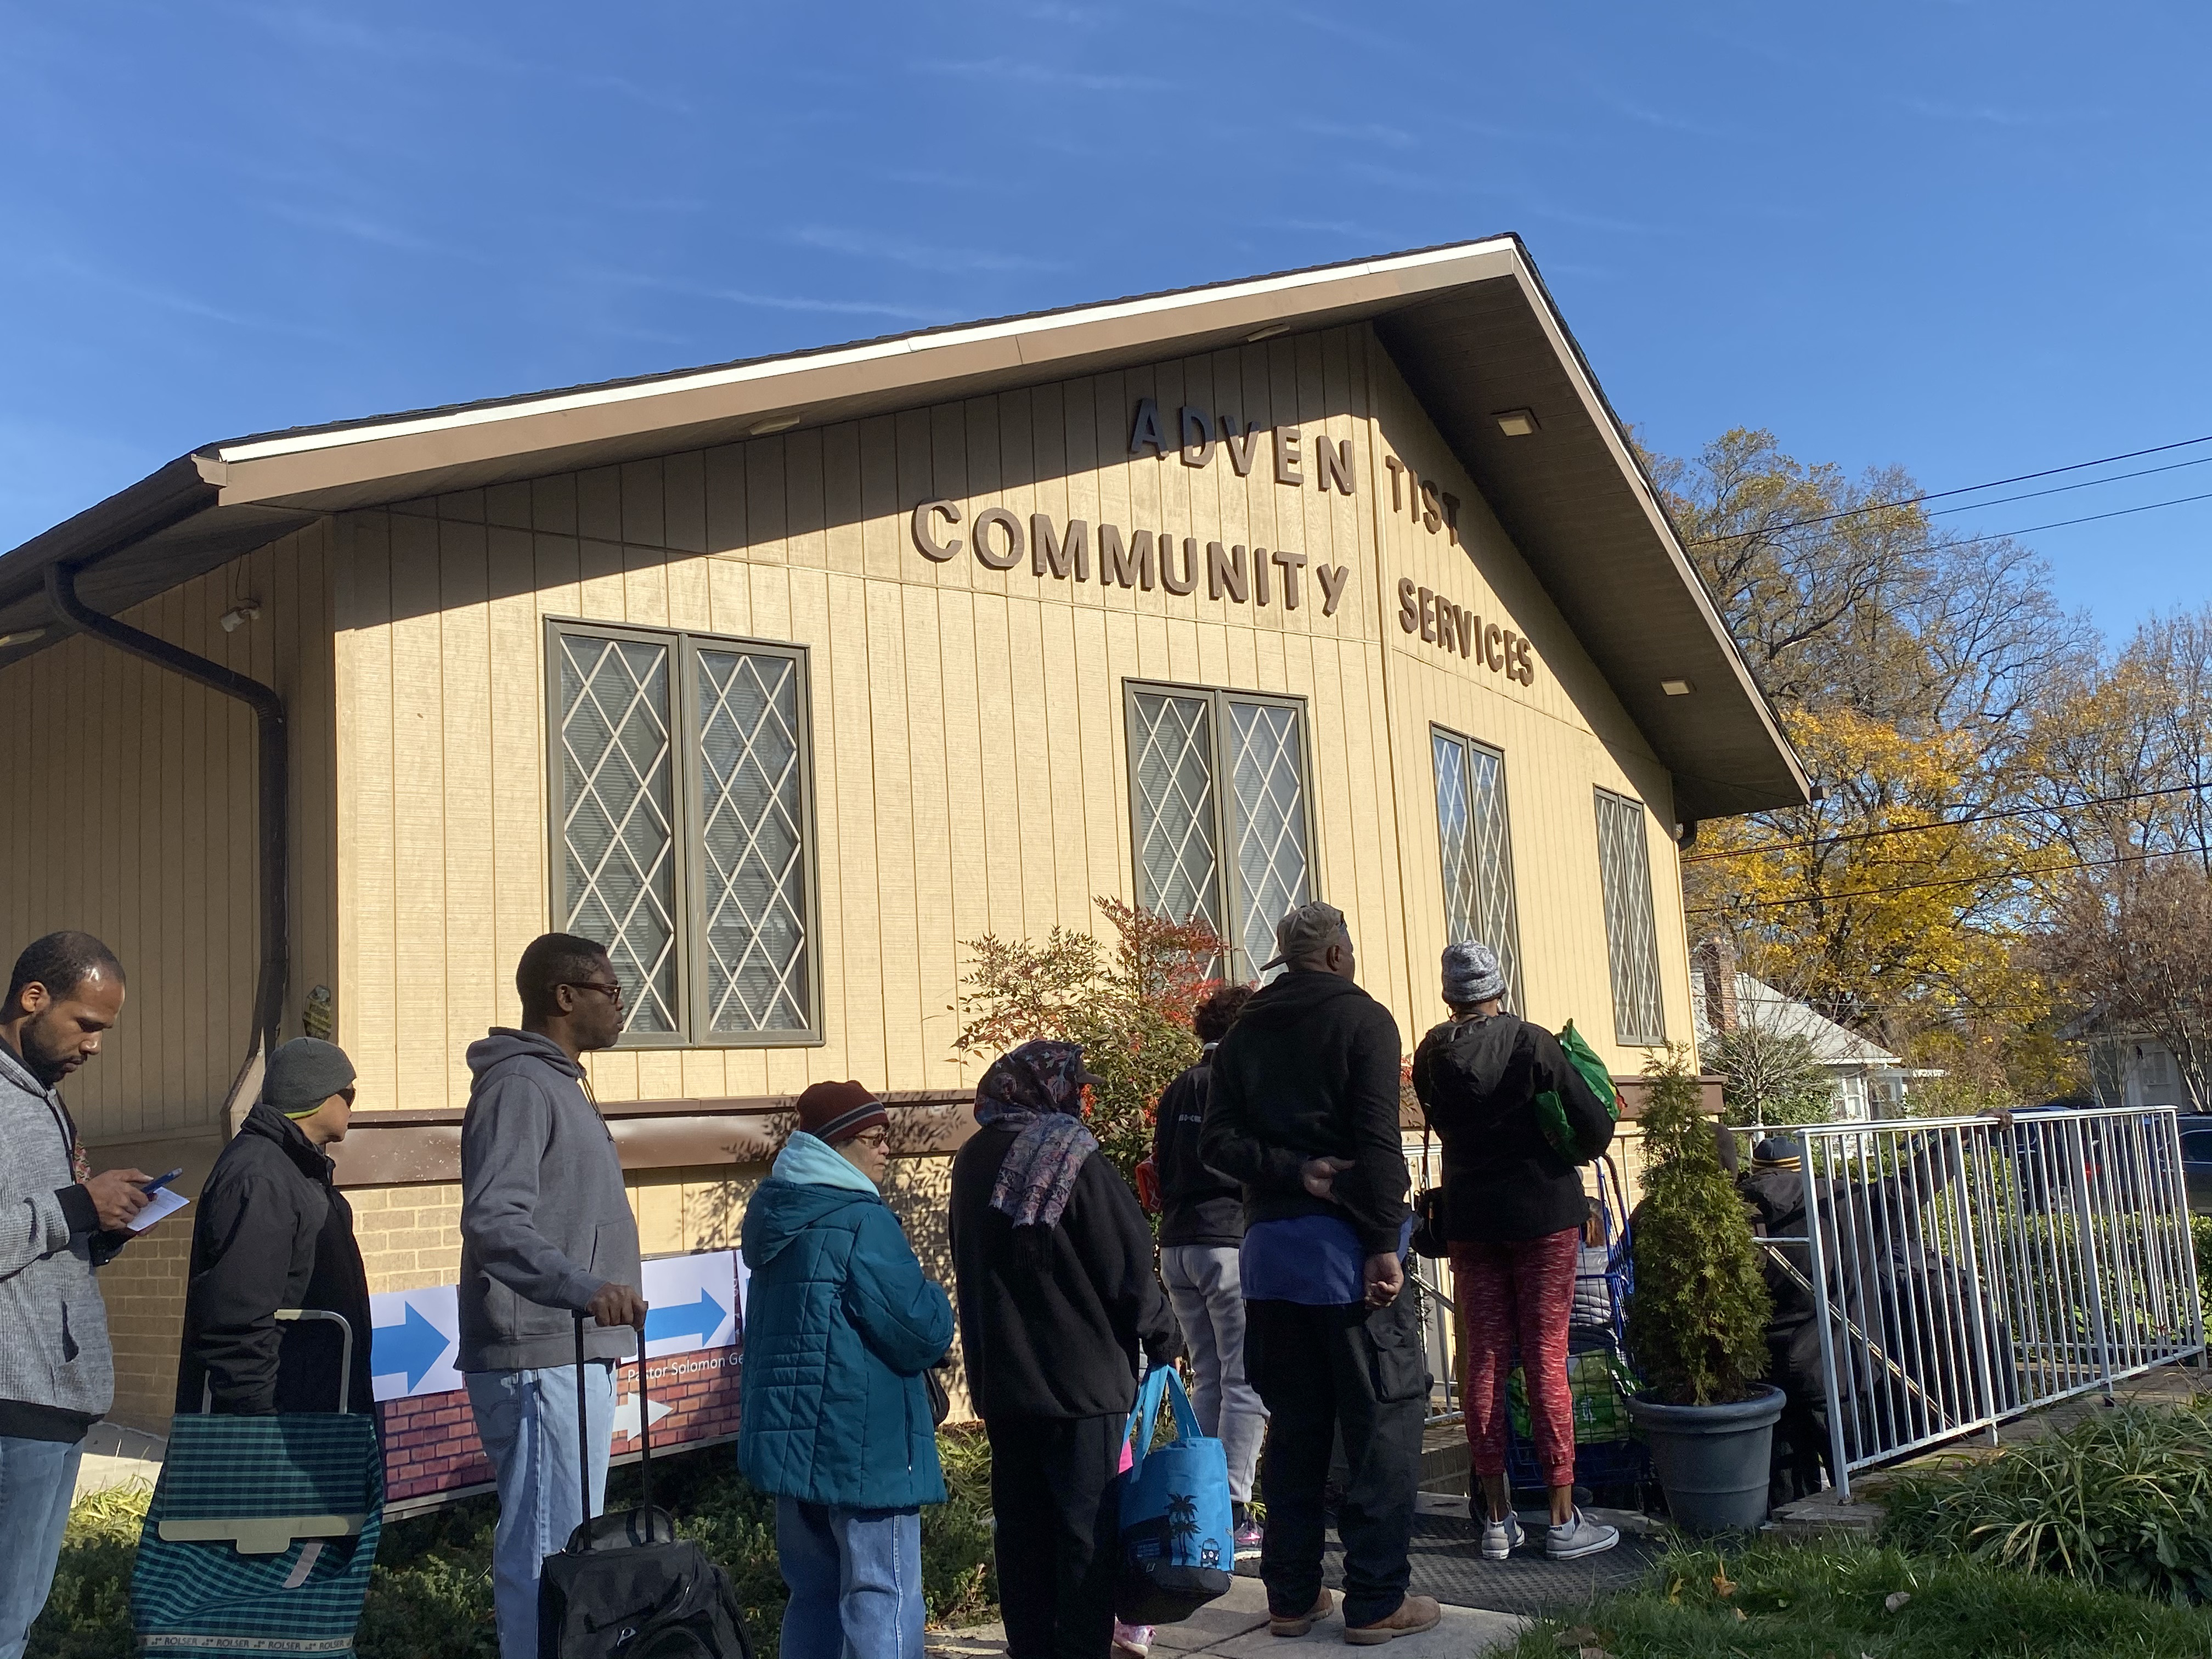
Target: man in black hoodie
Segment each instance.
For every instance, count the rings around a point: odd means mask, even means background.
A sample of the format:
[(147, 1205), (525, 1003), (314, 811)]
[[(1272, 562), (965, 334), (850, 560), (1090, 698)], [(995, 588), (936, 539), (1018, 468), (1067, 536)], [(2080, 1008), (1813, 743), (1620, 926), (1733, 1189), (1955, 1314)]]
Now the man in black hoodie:
[(1337, 1519), (1344, 1547), (1346, 1640), (1370, 1645), (1435, 1626), (1441, 1613), (1433, 1598), (1408, 1595), (1410, 1539), (1428, 1385), (1420, 1322), (1413, 1297), (1404, 1294), (1409, 1182), (1399, 1121), (1401, 1040), (1390, 1012), (1352, 983), (1355, 951), (1341, 911), (1317, 901), (1299, 906), (1277, 925), (1278, 964), (1290, 970), (1255, 994), (1216, 1049), (1200, 1146), (1205, 1164), (1242, 1182), (1247, 1224), (1240, 1270), (1247, 1304), (1246, 1369), (1272, 1417), (1262, 1480), (1268, 1516), (1261, 1565), (1275, 1635), (1302, 1636), (1334, 1606), (1322, 1583), (1324, 1484), (1340, 1429), (1349, 1469)]

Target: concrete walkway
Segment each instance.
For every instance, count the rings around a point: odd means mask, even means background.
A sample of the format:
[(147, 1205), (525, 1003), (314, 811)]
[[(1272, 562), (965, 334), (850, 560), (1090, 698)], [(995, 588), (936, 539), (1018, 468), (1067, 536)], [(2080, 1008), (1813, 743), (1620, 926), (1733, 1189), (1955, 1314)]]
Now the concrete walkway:
[[(1292, 1656), (1317, 1643), (1343, 1647), (1343, 1624), (1340, 1614), (1319, 1623), (1302, 1639), (1277, 1638), (1267, 1633), (1265, 1590), (1256, 1579), (1238, 1577), (1227, 1594), (1182, 1624), (1158, 1627), (1152, 1652), (1156, 1659), (1250, 1659), (1261, 1655)], [(1517, 1616), (1444, 1606), (1442, 1623), (1429, 1632), (1395, 1639), (1379, 1649), (1394, 1659), (1458, 1659), (1492, 1652), (1509, 1645), (1530, 1622)], [(1006, 1650), (1002, 1627), (997, 1625), (929, 1635), (927, 1652), (939, 1659), (1003, 1659)]]

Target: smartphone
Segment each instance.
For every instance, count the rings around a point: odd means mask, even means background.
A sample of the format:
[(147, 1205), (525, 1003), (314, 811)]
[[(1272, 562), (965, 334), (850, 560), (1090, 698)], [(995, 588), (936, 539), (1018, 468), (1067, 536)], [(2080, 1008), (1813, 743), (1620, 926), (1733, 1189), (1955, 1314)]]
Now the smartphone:
[(165, 1188), (185, 1173), (184, 1169), (180, 1166), (143, 1183), (141, 1191), (149, 1195)]

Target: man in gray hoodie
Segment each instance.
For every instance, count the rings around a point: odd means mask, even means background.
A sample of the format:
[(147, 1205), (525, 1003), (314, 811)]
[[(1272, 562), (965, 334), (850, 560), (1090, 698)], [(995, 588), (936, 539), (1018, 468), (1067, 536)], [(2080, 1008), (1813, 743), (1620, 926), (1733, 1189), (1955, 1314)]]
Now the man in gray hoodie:
[[(466, 1053), (474, 1078), (463, 1129), (459, 1357), (478, 1431), (495, 1471), (501, 1507), (493, 1553), (495, 1601), (502, 1659), (536, 1659), (538, 1586), (544, 1558), (562, 1548), (582, 1520), (577, 1467), (589, 1449), (592, 1514), (600, 1512), (611, 1437), (614, 1362), (634, 1352), (645, 1321), (639, 1241), (612, 1139), (586, 1086), (580, 1054), (611, 1047), (623, 1031), (622, 991), (605, 947), (580, 937), (553, 933), (525, 949), (515, 977), (524, 1014), (520, 1030), (495, 1028)], [(587, 1422), (578, 1423), (574, 1318), (586, 1318)]]
[(103, 1302), (93, 1275), (128, 1239), (127, 1224), (146, 1203), (146, 1175), (134, 1169), (91, 1175), (56, 1085), (99, 1053), (103, 1034), (116, 1024), (125, 997), (124, 973), (111, 951), (88, 933), (64, 931), (35, 940), (17, 959), (0, 1013), (0, 1659), (17, 1659), (48, 1594), (70, 1507), (84, 1436), (112, 1405), (112, 1366)]

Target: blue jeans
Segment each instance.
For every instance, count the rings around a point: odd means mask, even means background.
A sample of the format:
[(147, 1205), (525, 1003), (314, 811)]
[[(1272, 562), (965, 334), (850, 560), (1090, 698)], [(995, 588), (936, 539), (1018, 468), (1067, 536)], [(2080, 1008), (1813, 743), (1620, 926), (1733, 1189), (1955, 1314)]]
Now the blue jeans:
[(6, 1540), (0, 1551), (0, 1659), (21, 1659), (28, 1631), (45, 1607), (74, 1494), (82, 1444), (0, 1437), (0, 1540)]
[[(563, 1548), (581, 1520), (576, 1370), (569, 1367), (467, 1373), (465, 1381), (478, 1432), (495, 1473), (500, 1509), (494, 1539), (494, 1597), (501, 1659), (537, 1659), (538, 1588), (543, 1560)], [(594, 1516), (602, 1510), (612, 1432), (613, 1387), (611, 1362), (598, 1361), (586, 1364), (590, 1461), (590, 1511)]]
[(825, 1506), (779, 1495), (776, 1508), (779, 1565), (791, 1594), (781, 1627), (782, 1659), (923, 1659), (926, 1612), (921, 1577), (919, 1509), (879, 1510)]

